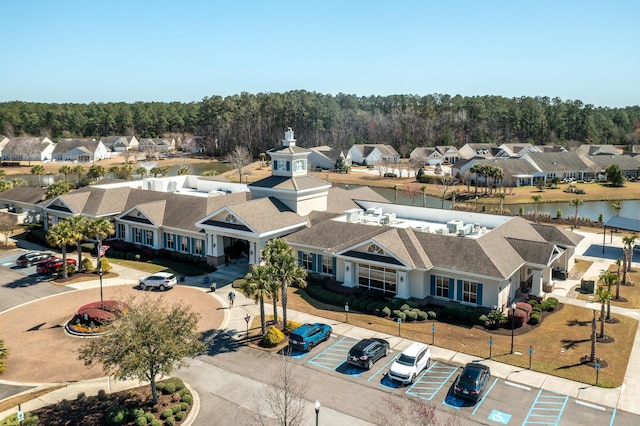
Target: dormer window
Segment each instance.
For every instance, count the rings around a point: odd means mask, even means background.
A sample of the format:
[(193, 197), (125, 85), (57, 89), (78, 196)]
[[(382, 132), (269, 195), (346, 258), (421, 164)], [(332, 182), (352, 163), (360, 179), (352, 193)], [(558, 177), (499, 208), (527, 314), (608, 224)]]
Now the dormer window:
[(379, 246), (376, 244), (370, 244), (367, 249), (368, 254), (369, 253), (382, 255), (384, 254), (384, 250)]

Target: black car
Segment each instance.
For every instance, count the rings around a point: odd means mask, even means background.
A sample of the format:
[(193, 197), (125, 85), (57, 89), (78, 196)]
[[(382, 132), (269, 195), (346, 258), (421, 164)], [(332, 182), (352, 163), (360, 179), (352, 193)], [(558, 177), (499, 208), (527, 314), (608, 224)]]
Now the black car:
[(464, 366), (462, 373), (458, 377), (454, 385), (454, 394), (455, 396), (474, 401), (481, 399), (484, 394), (486, 386), (491, 376), (489, 367), (485, 365), (477, 363), (469, 363)]
[(386, 355), (390, 352), (390, 347), (389, 342), (383, 339), (373, 338), (369, 339), (363, 339), (351, 348), (347, 357), (347, 362), (358, 367), (366, 369), (371, 369), (374, 363)]
[(16, 267), (26, 267), (34, 265), (42, 261), (47, 260), (55, 256), (50, 254), (37, 252), (29, 252), (18, 257), (16, 261)]

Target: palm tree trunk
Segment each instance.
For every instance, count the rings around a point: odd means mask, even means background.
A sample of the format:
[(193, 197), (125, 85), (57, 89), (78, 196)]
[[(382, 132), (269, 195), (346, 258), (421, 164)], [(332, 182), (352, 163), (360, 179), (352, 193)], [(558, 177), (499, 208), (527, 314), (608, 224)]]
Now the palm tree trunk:
[(272, 297), (273, 305), (273, 318), (274, 324), (277, 324), (278, 320), (277, 304), (278, 300), (277, 293), (274, 293)]
[(259, 302), (260, 309), (261, 327), (261, 334), (263, 337), (266, 333), (266, 326), (265, 313), (264, 298), (260, 295)]
[(287, 293), (287, 289), (288, 285), (286, 281), (282, 281), (282, 297), (281, 302), (283, 310), (283, 330), (285, 329), (287, 322), (287, 300), (288, 296)]
[(602, 303), (601, 310), (601, 315), (600, 322), (601, 320), (600, 329), (600, 338), (604, 338), (604, 333), (605, 313), (605, 305), (606, 304)]
[(66, 244), (62, 244), (61, 247), (63, 263), (62, 266), (62, 276), (65, 280), (68, 276), (67, 264), (66, 259)]
[(81, 242), (79, 241), (75, 244), (77, 245), (78, 259), (78, 263), (77, 270), (78, 272), (82, 272), (83, 267), (82, 266), (82, 255)]

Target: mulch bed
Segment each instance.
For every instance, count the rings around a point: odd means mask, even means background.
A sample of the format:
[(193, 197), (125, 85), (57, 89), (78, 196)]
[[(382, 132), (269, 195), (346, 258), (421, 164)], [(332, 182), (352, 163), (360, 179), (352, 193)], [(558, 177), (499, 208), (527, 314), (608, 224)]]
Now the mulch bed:
[[(81, 394), (74, 401), (63, 400), (57, 404), (46, 406), (32, 412), (38, 416), (38, 424), (53, 426), (104, 426), (105, 422), (105, 414), (108, 410), (123, 405), (129, 408), (141, 407), (147, 412), (153, 413), (158, 420), (162, 412), (166, 409), (180, 403), (180, 398), (175, 395), (166, 395), (158, 391), (158, 403), (155, 407), (151, 403), (151, 391), (150, 384), (125, 391), (100, 396), (85, 397)], [(123, 423), (124, 426), (134, 425), (134, 420)], [(185, 420), (174, 423), (179, 426)], [(191, 404), (186, 414), (190, 412), (192, 406)]]

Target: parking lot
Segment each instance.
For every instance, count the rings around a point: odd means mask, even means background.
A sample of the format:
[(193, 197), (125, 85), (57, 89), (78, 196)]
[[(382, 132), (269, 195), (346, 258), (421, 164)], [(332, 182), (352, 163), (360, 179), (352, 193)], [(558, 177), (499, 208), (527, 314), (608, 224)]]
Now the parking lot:
[(617, 412), (613, 409), (581, 401), (569, 396), (521, 385), (492, 376), (487, 384), (485, 394), (477, 403), (453, 396), (453, 386), (461, 370), (460, 366), (454, 365), (434, 359), (410, 386), (403, 386), (387, 377), (387, 371), (399, 353), (396, 349), (373, 365), (372, 370), (365, 370), (352, 366), (346, 362), (347, 355), (351, 347), (359, 341), (355, 338), (335, 335), (328, 341), (308, 352), (283, 350), (285, 355), (308, 368), (346, 379), (354, 385), (372, 387), (397, 395), (403, 394), (437, 404), (439, 409), (478, 423), (537, 425), (637, 424), (639, 416)]

